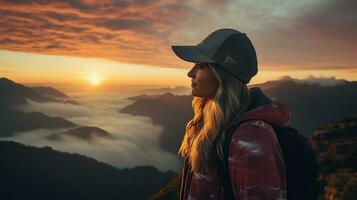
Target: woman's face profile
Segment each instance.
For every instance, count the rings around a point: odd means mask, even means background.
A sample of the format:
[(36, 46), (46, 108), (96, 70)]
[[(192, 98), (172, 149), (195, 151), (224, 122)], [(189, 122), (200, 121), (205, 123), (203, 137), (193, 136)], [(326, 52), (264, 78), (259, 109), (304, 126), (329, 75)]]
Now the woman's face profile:
[(213, 71), (210, 69), (209, 64), (203, 63), (196, 63), (192, 68), (187, 74), (191, 79), (192, 77), (192, 85), (191, 83), (192, 91), (192, 95), (196, 97), (208, 97), (213, 96), (215, 95), (218, 88), (219, 84), (214, 75)]

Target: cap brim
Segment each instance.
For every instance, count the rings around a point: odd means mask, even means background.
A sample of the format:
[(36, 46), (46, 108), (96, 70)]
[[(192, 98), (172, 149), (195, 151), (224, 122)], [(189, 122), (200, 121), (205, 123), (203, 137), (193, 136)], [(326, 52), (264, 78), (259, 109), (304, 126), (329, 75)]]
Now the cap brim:
[(200, 51), (199, 47), (195, 46), (172, 46), (172, 49), (177, 56), (183, 60), (190, 62), (210, 63), (215, 63), (215, 61), (214, 61), (202, 52)]

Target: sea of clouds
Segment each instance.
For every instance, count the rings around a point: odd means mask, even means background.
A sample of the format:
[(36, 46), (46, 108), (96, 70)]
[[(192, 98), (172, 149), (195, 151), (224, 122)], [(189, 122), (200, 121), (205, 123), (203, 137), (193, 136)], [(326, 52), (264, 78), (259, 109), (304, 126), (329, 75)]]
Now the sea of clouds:
[(12, 137), (2, 138), (2, 140), (10, 140), (22, 143), (27, 145), (40, 147), (49, 146), (58, 151), (78, 153), (112, 165), (118, 168), (122, 168), (149, 165), (153, 166), (163, 171), (170, 170), (179, 171), (179, 160), (178, 155), (162, 150), (159, 145), (159, 137), (162, 127), (153, 124), (149, 117), (134, 116), (118, 112), (120, 110), (133, 102), (126, 99), (124, 95), (100, 94), (71, 94), (70, 97), (79, 102), (80, 105), (65, 104), (59, 103), (40, 103), (28, 100), (28, 104), (20, 107), (17, 109), (27, 112), (40, 112), (53, 117), (62, 117), (81, 126), (95, 126), (105, 130), (113, 136), (112, 138), (97, 138), (91, 141), (84, 140), (70, 136), (62, 136), (63, 139), (58, 141), (51, 141), (45, 138), (52, 134), (65, 131), (67, 129), (46, 129), (36, 130), (20, 133)]

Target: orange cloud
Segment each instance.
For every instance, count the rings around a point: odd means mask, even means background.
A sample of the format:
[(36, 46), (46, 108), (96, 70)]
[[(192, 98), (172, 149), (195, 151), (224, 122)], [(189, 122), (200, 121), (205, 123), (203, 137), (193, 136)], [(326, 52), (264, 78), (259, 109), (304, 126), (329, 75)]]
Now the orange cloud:
[(0, 34), (0, 49), (48, 54), (106, 58), (123, 62), (151, 65), (175, 66), (177, 60), (170, 50), (170, 39), (181, 20), (187, 16), (190, 8), (175, 1), (157, 1), (151, 2), (142, 0), (132, 1), (78, 1), (14, 1), (2, 2), (0, 6)]
[[(0, 2), (0, 49), (47, 54), (104, 58), (123, 62), (168, 67), (182, 67), (187, 64), (175, 57), (170, 48), (171, 44), (194, 44), (198, 42), (214, 29), (225, 27), (237, 28), (248, 34), (256, 48), (260, 67), (266, 70), (347, 69), (357, 68), (357, 41), (355, 37), (357, 33), (357, 14), (355, 10), (357, 4), (355, 0), (338, 0), (322, 1), (315, 4), (300, 1), (278, 4), (268, 1), (258, 5), (255, 1), (250, 2), (230, 1), (199, 0), (195, 1), (166, 0), (128, 0), (71, 0), (67, 1), (55, 0), (50, 1), (42, 0), (12, 0)], [(283, 14), (285, 10), (291, 11)]]

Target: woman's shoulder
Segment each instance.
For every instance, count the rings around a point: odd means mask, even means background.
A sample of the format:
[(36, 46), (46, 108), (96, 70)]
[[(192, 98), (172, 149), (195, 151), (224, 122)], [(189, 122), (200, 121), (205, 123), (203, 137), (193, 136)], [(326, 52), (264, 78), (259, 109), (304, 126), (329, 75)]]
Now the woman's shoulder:
[(270, 156), (274, 156), (273, 154), (279, 153), (278, 149), (280, 148), (278, 140), (273, 128), (270, 124), (262, 120), (255, 120), (246, 122), (236, 129), (232, 136), (230, 144), (230, 148), (229, 155), (230, 160), (234, 160), (238, 157), (242, 158), (240, 159), (257, 157), (266, 159)]
[(236, 145), (240, 146), (244, 146), (244, 144), (253, 144), (261, 146), (269, 147), (272, 144), (277, 144), (277, 140), (276, 135), (274, 129), (272, 125), (262, 120), (250, 120), (246, 122), (245, 122), (239, 127), (235, 130), (232, 136), (231, 143), (231, 145), (235, 146)]
[(234, 137), (239, 137), (245, 134), (253, 134), (257, 132), (259, 134), (265, 134), (260, 136), (262, 136), (266, 135), (267, 136), (271, 136), (275, 134), (274, 128), (273, 128), (272, 124), (269, 123), (263, 120), (257, 119), (255, 120), (249, 120), (243, 123), (234, 131), (233, 136)]

